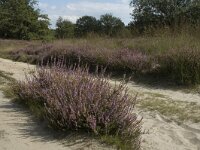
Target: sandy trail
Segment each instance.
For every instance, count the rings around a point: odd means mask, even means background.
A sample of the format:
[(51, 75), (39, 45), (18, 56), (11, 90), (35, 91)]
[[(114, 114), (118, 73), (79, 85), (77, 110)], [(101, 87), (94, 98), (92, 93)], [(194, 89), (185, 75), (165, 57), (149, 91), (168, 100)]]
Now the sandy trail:
[(0, 58), (0, 71), (8, 72), (13, 74), (12, 77), (18, 80), (23, 80), (25, 76), (23, 75), (26, 73), (27, 73), (35, 68), (35, 66), (34, 65), (26, 64), (27, 63), (14, 62), (10, 60)]
[[(107, 149), (103, 146), (94, 141), (80, 142), (82, 138), (78, 138), (78, 143), (64, 144), (60, 144), (64, 141), (68, 141), (70, 138), (60, 141), (56, 140), (54, 133), (51, 133), (30, 119), (32, 117), (21, 108), (11, 103), (9, 99), (4, 99), (1, 91), (0, 94), (0, 150), (12, 150), (14, 149), (19, 150), (44, 149), (57, 149), (55, 150), (66, 149)], [(178, 125), (177, 123), (168, 120), (161, 115), (157, 112), (146, 112), (139, 110), (139, 114), (143, 117), (143, 131), (147, 131), (142, 135), (142, 149), (145, 150), (200, 150), (200, 123), (190, 123)], [(180, 91), (167, 90), (161, 89), (153, 89), (142, 86), (132, 82), (128, 84), (130, 91), (134, 93), (137, 92), (139, 93), (139, 99), (146, 97), (150, 94), (158, 94), (168, 98), (171, 100), (177, 101), (196, 102), (198, 105), (200, 102), (200, 96), (197, 94), (184, 93)], [(0, 70), (3, 71), (13, 73), (13, 77), (16, 79), (21, 80), (24, 78), (24, 73), (30, 71), (30, 69), (34, 69), (34, 66), (25, 64), (25, 63), (14, 62), (0, 58)]]

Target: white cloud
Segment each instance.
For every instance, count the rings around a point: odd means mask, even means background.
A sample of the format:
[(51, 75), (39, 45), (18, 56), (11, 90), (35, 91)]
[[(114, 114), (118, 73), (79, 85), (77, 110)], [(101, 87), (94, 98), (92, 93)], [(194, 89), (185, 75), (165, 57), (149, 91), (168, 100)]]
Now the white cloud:
[(46, 3), (39, 2), (38, 4), (39, 8), (43, 9), (47, 9), (49, 5)]
[(129, 0), (121, 0), (121, 1), (117, 3), (105, 2), (86, 1), (73, 2), (69, 3), (66, 4), (66, 8), (68, 12), (72, 12), (76, 14), (78, 11), (79, 16), (88, 15), (94, 16), (98, 18), (99, 18), (99, 16), (106, 13), (110, 13), (117, 17), (120, 17), (126, 24), (130, 21), (130, 17), (131, 9), (129, 5)]
[(64, 16), (66, 15), (62, 16), (64, 19), (67, 19), (73, 22), (74, 24), (79, 17), (80, 19), (80, 16)]
[(58, 8), (55, 6), (51, 6), (49, 7), (53, 10), (56, 10)]
[(68, 9), (73, 11), (78, 9), (77, 8), (73, 6), (75, 5), (73, 4), (67, 4), (66, 7)]
[(49, 17), (51, 20), (52, 27), (54, 28), (57, 20), (60, 16), (65, 19), (69, 20), (74, 23), (76, 23), (76, 20), (82, 16), (68, 15), (49, 15)]
[(126, 4), (130, 4), (131, 0), (121, 0), (122, 3)]
[(126, 4), (128, 3), (112, 3), (104, 2), (106, 3), (96, 2), (85, 1), (83, 2), (68, 3), (66, 6), (66, 8), (72, 11), (79, 11), (87, 13), (95, 12), (94, 13), (100, 12), (104, 13), (108, 12), (117, 13), (128, 13), (130, 12), (129, 5)]

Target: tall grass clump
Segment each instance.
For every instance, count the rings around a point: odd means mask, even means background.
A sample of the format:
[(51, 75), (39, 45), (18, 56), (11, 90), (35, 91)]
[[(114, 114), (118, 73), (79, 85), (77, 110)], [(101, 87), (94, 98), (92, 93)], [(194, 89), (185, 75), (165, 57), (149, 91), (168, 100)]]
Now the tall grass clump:
[(26, 47), (31, 44), (32, 45), (36, 43), (36, 42), (23, 41), (17, 40), (12, 40), (0, 39), (0, 57), (6, 58), (9, 57), (9, 52), (15, 49), (20, 49), (24, 47)]
[(170, 78), (174, 81), (180, 84), (192, 84), (192, 85), (200, 83), (200, 51), (197, 49), (180, 49), (182, 50), (173, 49), (159, 56), (158, 57), (158, 63), (160, 64), (159, 73)]
[(59, 65), (55, 65), (50, 68), (43, 67), (36, 69), (35, 73), (28, 76), (25, 81), (18, 83), (14, 91), (15, 93), (21, 101), (29, 106), (38, 115), (42, 118), (48, 121), (49, 124), (54, 128), (60, 130), (78, 130), (90, 132), (100, 136), (117, 138), (123, 145), (117, 144), (119, 148), (126, 147), (133, 149), (139, 149), (140, 141), (140, 121), (134, 111), (134, 107), (136, 98), (131, 98), (128, 94), (128, 90), (125, 83), (121, 83), (117, 85), (112, 86), (106, 77), (104, 77), (103, 73), (99, 75), (93, 75), (89, 74), (88, 68), (81, 69), (80, 67), (64, 67)]

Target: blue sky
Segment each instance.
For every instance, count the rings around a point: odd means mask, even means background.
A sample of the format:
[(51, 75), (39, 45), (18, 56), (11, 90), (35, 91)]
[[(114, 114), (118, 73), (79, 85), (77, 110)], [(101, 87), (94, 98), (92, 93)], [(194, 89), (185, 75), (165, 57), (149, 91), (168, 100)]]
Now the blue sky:
[(130, 13), (131, 13), (132, 8), (129, 7), (130, 0), (38, 0), (38, 5), (41, 10), (42, 13), (48, 14), (49, 18), (51, 19), (51, 23), (53, 28), (55, 27), (55, 23), (59, 16), (60, 16), (73, 22), (74, 22), (80, 17), (86, 15), (95, 16), (93, 17), (99, 18), (101, 14), (110, 13), (117, 17), (120, 17), (125, 24), (129, 23), (131, 19)]

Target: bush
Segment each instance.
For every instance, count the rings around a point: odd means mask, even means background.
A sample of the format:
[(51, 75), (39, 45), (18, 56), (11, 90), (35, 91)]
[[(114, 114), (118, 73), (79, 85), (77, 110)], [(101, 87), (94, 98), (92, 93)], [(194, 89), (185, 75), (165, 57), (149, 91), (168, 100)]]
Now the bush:
[(140, 122), (137, 116), (134, 112), (134, 105), (137, 98), (131, 98), (128, 94), (128, 90), (125, 83), (121, 83), (118, 85), (112, 86), (109, 82), (107, 78), (104, 78), (103, 74), (97, 75), (90, 75), (88, 69), (88, 68), (81, 69), (80, 67), (72, 67), (63, 69), (63, 66), (59, 65), (55, 65), (50, 68), (38, 68), (35, 73), (26, 78), (26, 82), (19, 82), (15, 91), (21, 101), (29, 106), (33, 111), (37, 111), (36, 114), (45, 119), (50, 123), (50, 125), (56, 129), (63, 130), (83, 130), (92, 132), (98, 135), (108, 135), (118, 137), (124, 142), (131, 143), (135, 149), (139, 149), (140, 139)]
[(180, 84), (199, 84), (200, 82), (200, 54), (199, 50), (193, 49), (186, 49), (178, 50), (175, 49), (168, 51), (169, 52), (158, 56), (158, 62), (160, 65), (160, 69), (159, 73), (161, 74), (161, 73), (165, 76), (169, 77), (174, 81)]

